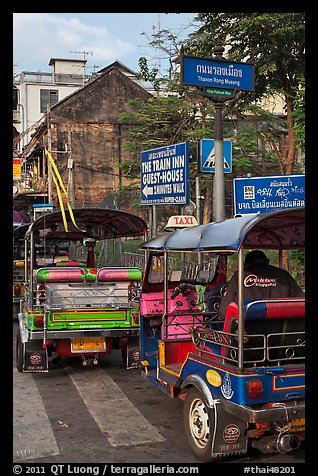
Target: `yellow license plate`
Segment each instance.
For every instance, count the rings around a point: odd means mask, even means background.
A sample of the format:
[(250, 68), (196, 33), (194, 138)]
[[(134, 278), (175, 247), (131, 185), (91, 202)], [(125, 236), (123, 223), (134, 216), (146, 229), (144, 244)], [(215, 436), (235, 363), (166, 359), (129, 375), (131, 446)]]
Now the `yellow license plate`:
[(297, 432), (304, 431), (305, 429), (305, 418), (298, 418), (300, 419), (295, 419), (291, 421), (291, 426), (289, 431), (292, 432)]
[(72, 352), (101, 352), (106, 351), (106, 343), (104, 338), (102, 337), (96, 337), (92, 338), (90, 337), (84, 338), (73, 338), (71, 342), (71, 348)]

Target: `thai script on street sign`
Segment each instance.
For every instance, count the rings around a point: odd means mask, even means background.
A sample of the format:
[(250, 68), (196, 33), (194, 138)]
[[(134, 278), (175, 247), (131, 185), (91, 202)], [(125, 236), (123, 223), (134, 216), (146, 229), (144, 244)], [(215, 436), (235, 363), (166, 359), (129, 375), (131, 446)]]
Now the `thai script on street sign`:
[(282, 176), (252, 177), (237, 178), (233, 179), (234, 209), (234, 214), (242, 214), (258, 212), (263, 213), (280, 209), (305, 207), (305, 175), (280, 175)]
[(141, 152), (141, 158), (140, 162), (141, 172), (141, 205), (147, 205), (170, 204), (186, 204), (188, 199), (188, 170), (189, 166), (188, 147), (188, 143), (178, 143), (180, 144), (171, 145), (155, 149), (148, 150)]
[(182, 78), (184, 84), (199, 86), (205, 86), (230, 89), (253, 91), (254, 87), (254, 64), (250, 63), (234, 62), (233, 61), (198, 58), (184, 55), (182, 65)]

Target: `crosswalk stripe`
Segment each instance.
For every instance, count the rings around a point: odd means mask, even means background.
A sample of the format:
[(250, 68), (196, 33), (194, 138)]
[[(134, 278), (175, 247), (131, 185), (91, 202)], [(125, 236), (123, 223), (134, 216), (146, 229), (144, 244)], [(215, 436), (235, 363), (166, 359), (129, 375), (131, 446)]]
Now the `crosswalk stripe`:
[(97, 367), (84, 372), (83, 369), (67, 368), (68, 372), (87, 408), (101, 430), (108, 438), (109, 443), (113, 446), (133, 446), (145, 443), (160, 442), (165, 440), (160, 434), (157, 429), (150, 424), (111, 378), (104, 369)]
[(41, 397), (34, 380), (32, 374), (21, 373), (14, 369), (13, 402), (13, 462), (21, 462), (27, 459), (35, 459), (50, 456), (59, 455), (60, 453), (54, 434)]

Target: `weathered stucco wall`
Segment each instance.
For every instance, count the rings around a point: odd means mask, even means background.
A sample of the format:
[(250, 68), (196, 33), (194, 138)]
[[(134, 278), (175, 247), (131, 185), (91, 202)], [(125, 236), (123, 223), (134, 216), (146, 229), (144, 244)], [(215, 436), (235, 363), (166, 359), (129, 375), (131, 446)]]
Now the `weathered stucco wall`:
[[(130, 99), (138, 97), (145, 100), (151, 95), (115, 67), (111, 69), (63, 101), (51, 110), (51, 132), (52, 152), (65, 186), (69, 186), (69, 194), (80, 207), (84, 202), (98, 204), (108, 195), (118, 191), (121, 185), (127, 185), (130, 181), (121, 175), (118, 166), (122, 160), (129, 160), (131, 154), (124, 149), (125, 135), (129, 126), (118, 123), (118, 118), (121, 113), (129, 109), (127, 103)], [(69, 158), (73, 159), (73, 168), (71, 173), (67, 167)]]

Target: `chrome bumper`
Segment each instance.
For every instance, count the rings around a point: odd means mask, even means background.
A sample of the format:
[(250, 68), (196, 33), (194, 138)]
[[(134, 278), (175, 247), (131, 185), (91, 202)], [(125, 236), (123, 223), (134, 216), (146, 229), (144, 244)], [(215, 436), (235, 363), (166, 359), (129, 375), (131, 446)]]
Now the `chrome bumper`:
[(286, 411), (289, 419), (290, 420), (301, 418), (305, 416), (305, 401), (303, 400), (297, 400), (287, 401), (282, 404), (268, 408), (258, 409), (254, 409), (245, 405), (241, 405), (222, 400), (226, 411), (231, 414), (252, 423), (265, 422), (271, 421), (286, 420)]

